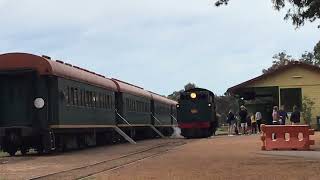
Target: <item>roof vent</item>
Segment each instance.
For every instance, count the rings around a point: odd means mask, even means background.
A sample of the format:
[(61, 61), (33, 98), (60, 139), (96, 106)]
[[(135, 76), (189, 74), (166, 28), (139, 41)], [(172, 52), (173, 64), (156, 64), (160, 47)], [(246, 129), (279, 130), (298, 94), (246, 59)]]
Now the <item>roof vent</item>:
[(56, 62), (63, 64), (64, 64), (64, 62), (60, 60), (56, 60)]
[(118, 79), (112, 78), (112, 80), (118, 81), (125, 84), (133, 86), (140, 89), (145, 89), (143, 88), (138, 86), (124, 81)]
[(51, 60), (51, 57), (45, 55), (41, 55), (43, 56), (41, 57)]

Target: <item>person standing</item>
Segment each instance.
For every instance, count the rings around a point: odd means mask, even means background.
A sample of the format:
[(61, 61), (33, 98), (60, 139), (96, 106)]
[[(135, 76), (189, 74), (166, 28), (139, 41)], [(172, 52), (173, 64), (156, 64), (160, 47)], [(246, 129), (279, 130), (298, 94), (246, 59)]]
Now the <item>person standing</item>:
[(279, 112), (280, 124), (281, 125), (285, 125), (286, 123), (286, 119), (288, 119), (288, 115), (286, 111), (285, 112), (284, 107), (283, 104), (280, 108)]
[(273, 125), (279, 125), (279, 117), (278, 106), (274, 106), (272, 116), (273, 121)]
[[(272, 116), (273, 121), (273, 125), (280, 125), (279, 120), (279, 115), (278, 106), (274, 106)], [(277, 138), (275, 133), (272, 134), (272, 139), (275, 140)]]
[(262, 118), (262, 114), (260, 112), (256, 112), (255, 117), (258, 130), (258, 133), (262, 132), (261, 131), (261, 127), (260, 129)]
[(228, 130), (228, 136), (232, 136), (233, 135), (233, 131), (235, 124), (235, 117), (232, 111), (230, 110), (227, 116)]
[(251, 134), (252, 129), (251, 124), (252, 126), (251, 121), (251, 113), (249, 114), (248, 112), (246, 125), (247, 130), (246, 128), (246, 134), (249, 134), (247, 135)]
[(246, 109), (245, 106), (242, 105), (240, 108), (239, 115), (240, 119), (240, 123), (242, 132), (240, 133), (245, 134), (247, 126), (247, 116), (248, 114)]
[(235, 128), (234, 133), (237, 135), (239, 135), (239, 131), (240, 127), (239, 129), (240, 121), (239, 116), (235, 116), (235, 123), (234, 130)]
[(253, 112), (251, 115), (251, 134), (256, 134), (257, 132), (257, 125), (255, 115)]
[(299, 111), (297, 106), (294, 106), (293, 109), (293, 111), (290, 117), (290, 122), (291, 120), (292, 125), (295, 125), (300, 123), (300, 115), (301, 117), (300, 111)]

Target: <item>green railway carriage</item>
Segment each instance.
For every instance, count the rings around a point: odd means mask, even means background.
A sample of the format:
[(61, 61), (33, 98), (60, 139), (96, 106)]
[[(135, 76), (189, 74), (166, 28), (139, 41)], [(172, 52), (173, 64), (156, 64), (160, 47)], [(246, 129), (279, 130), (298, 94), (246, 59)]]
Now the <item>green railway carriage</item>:
[(117, 98), (116, 107), (119, 114), (117, 118), (117, 122), (118, 126), (124, 126), (122, 127), (131, 126), (147, 126), (151, 124), (151, 120), (150, 116), (151, 110), (150, 108), (151, 94), (147, 91), (142, 88), (116, 79), (112, 79), (115, 83), (117, 85), (118, 91), (116, 94)]
[(208, 137), (214, 134), (218, 125), (218, 120), (217, 120), (215, 103), (214, 98), (214, 94), (210, 91), (205, 89), (199, 88), (196, 88), (183, 92), (180, 95), (179, 104), (177, 105), (178, 109), (178, 122), (180, 129), (181, 127), (181, 132), (182, 136), (189, 138)]
[(56, 128), (62, 127), (77, 128), (81, 128), (82, 125), (86, 127), (90, 126), (95, 127), (111, 125), (116, 125), (115, 116), (115, 104), (114, 106), (115, 98), (115, 89), (111, 90), (107, 90), (103, 88), (76, 81), (70, 80), (63, 78), (57, 78), (58, 94), (57, 112), (58, 117), (54, 118), (51, 123), (51, 127)]
[(169, 136), (173, 134), (173, 129), (172, 127), (176, 125), (176, 119), (174, 111), (175, 111), (176, 106), (177, 102), (168, 99), (155, 93), (151, 92), (152, 98), (151, 104), (152, 110), (152, 124), (156, 127), (167, 136)]
[(81, 144), (96, 144), (92, 139), (97, 135), (95, 132), (96, 128), (107, 128), (116, 124), (113, 103), (117, 89), (114, 83), (110, 80), (101, 76), (80, 68), (65, 64), (60, 61), (52, 61), (46, 57), (42, 57), (30, 54), (20, 53), (9, 53), (0, 56), (0, 82), (1, 86), (0, 90), (1, 94), (0, 125), (0, 136), (1, 148), (12, 155), (14, 155), (18, 149), (24, 154), (29, 148), (34, 148), (41, 152), (46, 152), (57, 146), (63, 148), (69, 144), (75, 144), (74, 141), (82, 141)]
[(133, 138), (139, 133), (143, 137), (154, 137), (156, 130), (149, 128), (155, 124), (155, 117), (161, 120), (165, 128), (157, 128), (168, 135), (167, 128), (174, 125), (173, 117), (175, 117), (175, 102), (145, 90), (137, 86), (115, 79), (109, 79), (103, 76), (75, 66), (59, 61), (54, 61), (46, 56), (39, 56), (23, 53), (9, 53), (0, 55), (0, 149), (14, 156), (19, 149), (23, 155), (30, 149), (36, 149), (39, 153), (82, 147), (106, 144), (120, 138), (114, 133), (119, 132), (119, 127)]

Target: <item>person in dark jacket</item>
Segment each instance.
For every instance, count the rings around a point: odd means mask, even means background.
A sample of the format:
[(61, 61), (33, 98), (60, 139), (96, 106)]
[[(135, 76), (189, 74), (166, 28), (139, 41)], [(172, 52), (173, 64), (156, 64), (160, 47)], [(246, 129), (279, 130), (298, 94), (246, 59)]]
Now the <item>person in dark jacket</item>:
[(248, 114), (246, 109), (245, 106), (241, 106), (240, 109), (239, 113), (240, 121), (241, 126), (242, 134), (245, 134), (247, 126), (247, 118)]
[(286, 119), (288, 119), (288, 117), (287, 113), (284, 109), (284, 108), (283, 104), (280, 108), (279, 112), (280, 124), (281, 125), (285, 125), (286, 123)]
[(300, 123), (300, 115), (301, 117), (300, 111), (299, 111), (297, 106), (294, 106), (293, 109), (293, 111), (290, 117), (290, 122), (291, 120), (292, 125), (295, 125)]
[(232, 136), (233, 135), (233, 131), (235, 124), (235, 116), (231, 110), (230, 110), (227, 116), (228, 130), (228, 136)]

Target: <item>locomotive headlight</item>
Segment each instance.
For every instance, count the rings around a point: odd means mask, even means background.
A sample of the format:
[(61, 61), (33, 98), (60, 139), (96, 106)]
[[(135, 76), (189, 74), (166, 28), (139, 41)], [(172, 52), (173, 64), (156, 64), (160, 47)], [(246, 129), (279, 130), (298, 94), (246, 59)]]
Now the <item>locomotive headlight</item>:
[(208, 107), (211, 107), (213, 105), (210, 103), (209, 102)]
[(197, 97), (197, 94), (195, 93), (191, 93), (190, 96), (193, 100), (194, 99)]
[(44, 107), (45, 103), (45, 102), (43, 98), (36, 98), (34, 101), (34, 106), (38, 109), (40, 109)]
[(176, 107), (179, 108), (180, 106), (181, 105), (177, 104)]

